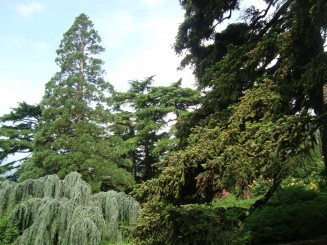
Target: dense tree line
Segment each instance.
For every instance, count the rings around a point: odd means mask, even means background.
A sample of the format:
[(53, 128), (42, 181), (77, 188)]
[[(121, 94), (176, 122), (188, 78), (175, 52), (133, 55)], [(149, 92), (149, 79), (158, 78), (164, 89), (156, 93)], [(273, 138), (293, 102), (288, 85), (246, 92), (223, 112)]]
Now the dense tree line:
[[(60, 69), (46, 85), (45, 94), (39, 105), (29, 105), (23, 102), (9, 114), (2, 116), (0, 161), (4, 161), (10, 155), (21, 151), (32, 154), (17, 165), (14, 161), (1, 165), (0, 173), (19, 167), (11, 178), (21, 180), (55, 174), (62, 178), (74, 171), (79, 172), (92, 187), (93, 192), (111, 189), (129, 191), (143, 205), (134, 235), (137, 244), (247, 244), (252, 239), (242, 223), (269, 200), (288, 177), (295, 177), (301, 168), (311, 173), (311, 168), (303, 165), (324, 161), (324, 180), (327, 173), (327, 130), (327, 63), (326, 48), (327, 26), (327, 3), (323, 0), (265, 0), (262, 8), (253, 6), (240, 10), (243, 1), (237, 0), (180, 0), (180, 4), (185, 12), (184, 22), (180, 24), (174, 47), (177, 54), (186, 54), (180, 67), (193, 66), (198, 89), (183, 88), (180, 81), (164, 86), (152, 86), (153, 77), (131, 81), (129, 91), (119, 93), (103, 78), (102, 61), (96, 57), (105, 49), (99, 44), (101, 40), (92, 23), (84, 13), (78, 16), (73, 25), (65, 34), (57, 52), (57, 63)], [(241, 18), (222, 29), (221, 25), (240, 14)], [(229, 195), (236, 199), (225, 205), (223, 199)], [(312, 155), (319, 155), (318, 160), (307, 160)], [(247, 199), (250, 205), (235, 205)], [(260, 191), (255, 190), (256, 183), (260, 183)]]
[(132, 187), (136, 178), (138, 181), (153, 178), (156, 173), (155, 165), (168, 151), (177, 147), (178, 143), (174, 135), (174, 126), (178, 116), (185, 116), (195, 106), (199, 103), (200, 93), (189, 88), (181, 88), (181, 80), (168, 86), (151, 86), (154, 77), (147, 78), (143, 81), (132, 81), (128, 92), (117, 92), (110, 83), (104, 80), (102, 67), (103, 61), (96, 57), (105, 49), (100, 45), (101, 39), (91, 22), (85, 14), (81, 14), (76, 19), (71, 28), (64, 34), (57, 53), (56, 62), (60, 69), (45, 86), (45, 93), (39, 105), (29, 105), (23, 102), (9, 114), (1, 117), (2, 126), (1, 131), (1, 151), (0, 160), (3, 161), (14, 154), (21, 153), (31, 153), (22, 159), (8, 162), (1, 166), (1, 173), (5, 173), (13, 169), (18, 168), (16, 172), (7, 175), (8, 178), (23, 180), (31, 178), (36, 178), (52, 174), (57, 174), (62, 178), (73, 171), (79, 172), (95, 191), (112, 189), (125, 190)]
[[(204, 95), (201, 100), (200, 108), (190, 115), (183, 126), (182, 137), (187, 139), (183, 145), (183, 150), (166, 158), (160, 165), (161, 173), (158, 178), (150, 180), (136, 190), (136, 197), (144, 203), (138, 228), (138, 242), (146, 244), (187, 244), (187, 237), (191, 237), (196, 244), (247, 244), (249, 238), (241, 223), (260, 206), (266, 203), (287, 176), (292, 176), (303, 163), (300, 156), (308, 155), (317, 142), (321, 142), (322, 155), (327, 156), (326, 131), (326, 96), (327, 66), (326, 53), (327, 21), (327, 1), (266, 0), (263, 8), (252, 7), (242, 10), (241, 17), (234, 23), (229, 23), (222, 31), (220, 26), (238, 14), (242, 1), (235, 0), (215, 1), (180, 0), (185, 13), (184, 21), (179, 27), (174, 48), (177, 54), (186, 54), (180, 67), (191, 65), (194, 69), (198, 88)], [(253, 197), (258, 198), (249, 206), (235, 211), (235, 202), (226, 208), (214, 209), (225, 194), (234, 195), (241, 199)], [(257, 197), (253, 191), (252, 186), (259, 181), (265, 187)], [(194, 223), (193, 214), (207, 221), (200, 224)], [(178, 217), (183, 220), (183, 226), (178, 225)], [(221, 227), (213, 233), (212, 229), (217, 226)], [(325, 162), (325, 177), (326, 175), (326, 157)]]

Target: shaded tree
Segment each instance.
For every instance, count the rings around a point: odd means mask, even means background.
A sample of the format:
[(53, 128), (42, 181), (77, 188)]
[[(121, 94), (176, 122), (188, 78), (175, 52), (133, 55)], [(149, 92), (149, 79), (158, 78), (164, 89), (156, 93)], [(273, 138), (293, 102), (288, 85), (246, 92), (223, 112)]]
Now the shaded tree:
[[(260, 206), (266, 203), (280, 185), (283, 179), (302, 163), (298, 162), (296, 167), (290, 160), (294, 155), (307, 152), (311, 147), (312, 142), (309, 133), (304, 130), (308, 121), (310, 121), (310, 116), (298, 115), (284, 115), (279, 111), (283, 101), (271, 81), (265, 80), (257, 87), (246, 91), (240, 102), (229, 107), (231, 115), (228, 121), (210, 125), (206, 127), (196, 127), (190, 135), (188, 145), (185, 149), (167, 157), (160, 165), (162, 171), (158, 178), (152, 179), (142, 184), (140, 188), (135, 191), (135, 197), (144, 202), (138, 227), (138, 239), (146, 242), (143, 244), (156, 244), (163, 238), (168, 237), (168, 244), (174, 244), (174, 241), (187, 241), (189, 230), (194, 230), (192, 239), (200, 244), (215, 244), (227, 234), (227, 239), (235, 240), (243, 237), (241, 222), (244, 219)], [(247, 208), (237, 208), (234, 203), (224, 209), (215, 209), (214, 204), (222, 197), (224, 190), (241, 198), (246, 198), (250, 185), (259, 178), (265, 179), (269, 185), (268, 190)], [(185, 218), (183, 226), (176, 226), (173, 217), (178, 220), (178, 213)], [(209, 223), (195, 223), (197, 215)], [(210, 224), (216, 223), (216, 233), (212, 234)], [(195, 233), (200, 229), (201, 233)]]
[(327, 66), (325, 47), (326, 43), (327, 9), (326, 1), (318, 0), (311, 1), (275, 0), (267, 0), (262, 9), (254, 6), (242, 10), (241, 17), (237, 22), (228, 24), (226, 28), (221, 30), (220, 26), (227, 20), (237, 16), (243, 1), (234, 0), (218, 1), (211, 0), (207, 1), (181, 0), (180, 3), (185, 11), (185, 21), (180, 25), (175, 44), (175, 50), (178, 54), (187, 53), (181, 64), (182, 67), (189, 64), (194, 66), (194, 72), (197, 78), (198, 87), (206, 93), (204, 97), (201, 109), (194, 115), (193, 126), (202, 120), (207, 121), (211, 118), (219, 118), (224, 120), (229, 117), (228, 106), (237, 102), (244, 94), (245, 90), (251, 88), (263, 78), (268, 78), (274, 81), (283, 99), (283, 105), (280, 110), (285, 114), (292, 115), (306, 111), (313, 110), (317, 116), (316, 121), (320, 129), (323, 146), (323, 155), (327, 155), (326, 124), (326, 104), (324, 88), (327, 80), (326, 70)]
[[(228, 208), (232, 216), (241, 221), (269, 199), (281, 183), (296, 167), (292, 158), (301, 154), (306, 154), (313, 144), (313, 137), (319, 127), (324, 153), (327, 149), (324, 139), (325, 135), (325, 115), (324, 86), (326, 82), (327, 67), (325, 47), (327, 22), (326, 1), (316, 0), (311, 1), (275, 0), (265, 0), (263, 9), (252, 6), (242, 11), (242, 17), (221, 30), (221, 25), (236, 15), (243, 1), (233, 0), (215, 1), (179, 0), (185, 12), (184, 22), (180, 25), (175, 44), (176, 54), (186, 54), (180, 66), (191, 65), (194, 69), (198, 87), (204, 95), (200, 106), (184, 125), (189, 128), (180, 133), (189, 138), (183, 150), (168, 157), (161, 163), (161, 173), (158, 178), (145, 182), (134, 195), (145, 202), (140, 219), (139, 232), (141, 239), (152, 244), (160, 243), (160, 238), (169, 236), (173, 230), (174, 234), (186, 234), (184, 229), (198, 229), (193, 227), (175, 227), (169, 216), (181, 212), (190, 216), (203, 214), (203, 207), (197, 207), (194, 203), (203, 202), (205, 207), (209, 207), (220, 198), (223, 192), (227, 191), (241, 198), (247, 198), (247, 188), (258, 178), (266, 179), (270, 187), (246, 210), (234, 210), (234, 206)], [(210, 229), (195, 238), (200, 240), (199, 244), (213, 244), (205, 242), (211, 239)], [(240, 227), (234, 224), (229, 234), (242, 237), (232, 233)], [(169, 210), (168, 215), (162, 215), (160, 210)], [(206, 215), (209, 221), (213, 214), (208, 211)], [(216, 237), (225, 233), (222, 228)], [(182, 235), (175, 239), (184, 239)]]

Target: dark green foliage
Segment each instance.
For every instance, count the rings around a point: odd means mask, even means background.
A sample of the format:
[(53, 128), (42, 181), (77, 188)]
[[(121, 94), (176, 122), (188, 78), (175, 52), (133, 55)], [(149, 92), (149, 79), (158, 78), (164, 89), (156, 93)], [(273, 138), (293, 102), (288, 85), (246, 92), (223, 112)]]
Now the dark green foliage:
[[(195, 204), (176, 206), (160, 203), (158, 204), (148, 204), (143, 207), (143, 214), (140, 219), (137, 227), (136, 234), (137, 237), (135, 242), (138, 244), (158, 244), (191, 245), (238, 244), (247, 244), (249, 237), (247, 233), (244, 233), (242, 227), (239, 226), (237, 219), (235, 219), (234, 211), (207, 205)], [(156, 211), (160, 209), (160, 213)]]
[(93, 28), (93, 24), (84, 13), (76, 18), (73, 25), (64, 35), (57, 53), (58, 55), (56, 62), (61, 68), (46, 85), (45, 94), (41, 102), (42, 116), (39, 130), (35, 134), (35, 146), (32, 159), (25, 163), (21, 171), (21, 180), (38, 177), (50, 174), (57, 174), (62, 178), (71, 172), (76, 171), (82, 174), (84, 179), (90, 183), (94, 191), (111, 189), (124, 190), (134, 184), (133, 177), (125, 169), (121, 168), (125, 164), (125, 160), (121, 158), (115, 147), (120, 141), (119, 137), (112, 136), (108, 128), (111, 117), (109, 109), (109, 97), (113, 87), (103, 79), (102, 61), (95, 57), (105, 49), (99, 45), (101, 38)]
[(309, 1), (304, 0), (298, 1), (289, 0), (265, 1), (265, 5), (260, 9), (254, 6), (242, 10), (242, 17), (235, 23), (228, 24), (222, 31), (219, 25), (236, 14), (236, 10), (242, 5), (243, 1), (232, 0), (228, 1), (217, 1), (213, 0), (203, 1), (185, 0), (180, 2), (185, 11), (185, 21), (180, 25), (175, 44), (175, 51), (180, 54), (187, 54), (181, 65), (193, 64), (199, 88), (203, 90), (206, 94), (198, 111), (193, 115), (193, 119), (188, 127), (208, 124), (211, 118), (218, 118), (224, 120), (228, 113), (228, 106), (235, 103), (244, 95), (244, 91), (251, 88), (264, 78), (270, 78), (277, 86), (283, 102), (279, 113), (294, 114), (301, 113), (310, 109), (315, 111), (317, 118), (316, 123), (320, 129), (324, 155), (327, 155), (326, 106), (327, 91), (324, 87), (327, 80), (327, 67), (325, 46), (326, 38), (327, 15), (325, 11), (327, 7), (326, 1), (319, 0)]
[[(173, 223), (162, 226), (159, 220), (170, 220), (161, 213), (172, 204), (181, 217), (186, 214), (178, 209), (197, 202), (207, 203), (217, 199), (217, 208), (224, 189), (230, 193), (242, 198), (246, 198), (250, 195), (249, 188), (256, 180), (263, 178), (268, 184), (263, 197), (252, 201), (252, 206), (247, 207), (249, 215), (261, 203), (265, 203), (292, 169), (297, 167), (287, 161), (294, 155), (308, 151), (311, 146), (311, 141), (309, 136), (303, 129), (307, 123), (305, 117), (293, 116), (285, 116), (278, 113), (281, 103), (281, 98), (275, 91), (275, 86), (267, 79), (253, 89), (247, 90), (239, 103), (230, 107), (231, 117), (227, 122), (222, 123), (212, 120), (210, 126), (195, 128), (189, 138), (189, 144), (184, 150), (171, 155), (162, 162), (162, 171), (158, 178), (145, 182), (135, 193), (135, 197), (145, 202), (141, 215), (142, 237), (152, 240), (158, 232), (163, 237), (167, 237), (168, 232), (175, 227)], [(232, 233), (237, 229), (236, 220), (241, 221), (245, 217), (246, 209), (242, 208), (236, 214), (231, 208), (234, 204), (223, 206), (231, 213), (223, 213), (221, 219), (227, 219), (227, 214), (234, 217), (235, 223), (227, 225), (227, 231)], [(204, 230), (206, 226), (190, 221), (194, 226), (189, 229)], [(178, 231), (171, 233), (171, 240), (178, 240), (180, 235)], [(230, 235), (230, 239), (242, 239), (242, 235)], [(200, 218), (203, 214), (195, 212)], [(204, 204), (202, 208), (211, 208)], [(209, 230), (201, 233), (210, 234)]]
[(314, 190), (310, 190), (306, 189), (302, 186), (288, 186), (283, 188), (283, 190), (275, 194), (267, 204), (256, 211), (249, 217), (245, 220), (245, 228), (251, 230), (252, 240), (253, 244), (257, 244), (285, 242), (291, 242), (326, 236), (327, 218), (327, 193)]
[(115, 92), (113, 99), (115, 102), (115, 108), (117, 112), (115, 115), (114, 123), (111, 128), (115, 134), (123, 137), (124, 143), (120, 146), (122, 153), (126, 153), (133, 163), (134, 175), (144, 180), (154, 177), (157, 169), (154, 164), (158, 162), (170, 151), (177, 148), (178, 140), (174, 135), (176, 121), (189, 114), (189, 110), (198, 104), (200, 99), (200, 93), (189, 88), (181, 88), (181, 80), (168, 86), (152, 86), (153, 76), (141, 81), (134, 81), (130, 82), (130, 89), (126, 92)]
[[(326, 195), (317, 191), (324, 181), (313, 181), (319, 169), (317, 162), (322, 160), (315, 144), (320, 141), (327, 166), (327, 57), (326, 53), (327, 21), (327, 2), (323, 0), (266, 0), (262, 10), (253, 6), (244, 10), (240, 19), (220, 31), (219, 25), (232, 16), (243, 1), (237, 0), (179, 0), (186, 13), (176, 38), (175, 51), (179, 54), (187, 53), (180, 66), (194, 65), (198, 88), (203, 93), (200, 108), (188, 113), (200, 100), (199, 92), (181, 88), (181, 81), (166, 87), (155, 87), (151, 85), (152, 77), (141, 81), (132, 81), (130, 91), (122, 93), (115, 92), (109, 83), (103, 81), (102, 61), (94, 57), (104, 49), (99, 45), (100, 38), (85, 14), (79, 15), (70, 30), (66, 33), (58, 51), (57, 62), (61, 70), (46, 84), (46, 92), (41, 104), (42, 112), (40, 129), (35, 135), (35, 145), (33, 158), (26, 162), (21, 170), (23, 179), (57, 173), (62, 178), (72, 171), (77, 171), (93, 186), (93, 190), (113, 188), (124, 190), (134, 182), (124, 169), (132, 167), (135, 176), (147, 181), (134, 191), (135, 197), (144, 203), (135, 236), (135, 244), (247, 244), (250, 239), (256, 244), (307, 239), (325, 234), (327, 216)], [(311, 190), (293, 186), (295, 177), (301, 177), (300, 186), (310, 186)], [(94, 245), (100, 241), (98, 229), (88, 229), (95, 236)], [(178, 121), (170, 131), (165, 128), (170, 121)], [(273, 193), (282, 185), (284, 189), (278, 195)], [(110, 105), (113, 101), (116, 112), (111, 114)], [(45, 200), (49, 207), (58, 204)], [(246, 217), (246, 230), (242, 223)], [(27, 206), (34, 207), (31, 201)], [(321, 141), (315, 139), (319, 134)]]
[(294, 155), (307, 150), (311, 147), (310, 139), (303, 129), (307, 123), (302, 118), (295, 116), (281, 116), (276, 113), (280, 107), (280, 98), (269, 81), (265, 81), (255, 89), (247, 91), (241, 102), (230, 108), (232, 115), (228, 121), (220, 124), (212, 122), (212, 127), (198, 127), (193, 130), (193, 134), (189, 138), (189, 146), (184, 150), (169, 157), (163, 162), (162, 174), (158, 178), (145, 183), (138, 191), (139, 198), (143, 198), (164, 200), (174, 203), (183, 203), (190, 198), (194, 200), (195, 197), (210, 201), (215, 195), (219, 195), (224, 188), (239, 195), (245, 194), (247, 187), (260, 177), (272, 180), (273, 185), (278, 185), (294, 166), (286, 161)]
[[(22, 157), (16, 160), (13, 160), (1, 166), (0, 167), (0, 175), (6, 172), (19, 167), (19, 163), (24, 161), (30, 157), (30, 153), (33, 151), (34, 145), (33, 146), (34, 140), (33, 134), (36, 132), (39, 120), (41, 116), (41, 110), (39, 105), (30, 105), (25, 102), (21, 102), (17, 107), (12, 109), (12, 111), (8, 114), (3, 115), (0, 119), (1, 124), (0, 133), (0, 163), (4, 162), (7, 158), (16, 154), (17, 153), (24, 153)], [(10, 174), (7, 178), (14, 178)]]
[(3, 245), (7, 245), (14, 244), (12, 243), (16, 240), (19, 235), (18, 222), (10, 223), (8, 222), (9, 216), (7, 215), (3, 215), (0, 219), (0, 244)]

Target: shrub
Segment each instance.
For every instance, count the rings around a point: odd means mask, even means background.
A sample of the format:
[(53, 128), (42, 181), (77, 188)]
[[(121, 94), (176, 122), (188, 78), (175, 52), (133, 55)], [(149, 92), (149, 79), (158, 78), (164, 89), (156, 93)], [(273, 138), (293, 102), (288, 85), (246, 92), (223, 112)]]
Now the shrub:
[(327, 219), (327, 193), (319, 192), (315, 190), (306, 189), (302, 186), (297, 186), (296, 185), (286, 187), (278, 194), (277, 192), (267, 204), (257, 210), (245, 220), (245, 227), (251, 231), (253, 242), (253, 244), (260, 244), (276, 242), (287, 242), (299, 240), (315, 238), (321, 236), (326, 235)]

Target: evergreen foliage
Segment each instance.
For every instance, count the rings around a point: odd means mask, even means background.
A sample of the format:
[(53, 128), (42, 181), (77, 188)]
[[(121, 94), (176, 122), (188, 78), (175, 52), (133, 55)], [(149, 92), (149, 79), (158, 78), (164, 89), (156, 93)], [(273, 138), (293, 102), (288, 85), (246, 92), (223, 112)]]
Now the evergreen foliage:
[(163, 171), (159, 178), (146, 182), (137, 193), (140, 198), (145, 197), (152, 199), (157, 197), (161, 200), (179, 202), (186, 197), (193, 198), (195, 194), (211, 199), (225, 188), (239, 195), (243, 195), (248, 185), (261, 176), (266, 179), (271, 179), (279, 184), (289, 172), (289, 168), (297, 168), (293, 164), (287, 165), (289, 159), (300, 152), (305, 152), (311, 148), (311, 140), (308, 133), (304, 129), (310, 116), (306, 118), (298, 116), (285, 116), (278, 113), (281, 103), (281, 97), (274, 91), (275, 87), (268, 79), (254, 89), (247, 91), (239, 103), (230, 107), (231, 115), (230, 119), (226, 122), (218, 124), (214, 121), (209, 127), (198, 127), (193, 130), (193, 134), (189, 138), (189, 146), (184, 150), (168, 157), (162, 164)]
[[(259, 180), (265, 183), (260, 196), (245, 210), (233, 214), (241, 222), (259, 207), (267, 202), (288, 175), (295, 172), (300, 163), (293, 161), (302, 154), (308, 154), (315, 143), (318, 127), (321, 138), (323, 155), (327, 157), (326, 122), (327, 95), (326, 84), (327, 78), (326, 73), (327, 67), (325, 47), (327, 34), (326, 1), (316, 0), (311, 1), (275, 0), (266, 0), (262, 10), (252, 6), (244, 10), (238, 23), (231, 23), (221, 32), (219, 26), (232, 17), (239, 8), (242, 2), (237, 0), (225, 1), (210, 0), (206, 1), (182, 0), (180, 2), (185, 11), (184, 22), (180, 25), (175, 44), (175, 51), (179, 54), (187, 53), (180, 66), (193, 65), (198, 87), (204, 94), (201, 106), (188, 120), (180, 134), (184, 137), (189, 137), (184, 150), (170, 155), (161, 165), (161, 173), (157, 178), (146, 182), (136, 191), (135, 196), (145, 202), (138, 228), (141, 239), (161, 244), (155, 237), (168, 237), (169, 232), (175, 229), (174, 223), (169, 223), (169, 215), (162, 216), (162, 211), (172, 206), (180, 216), (184, 216), (180, 209), (191, 214), (193, 209), (202, 210), (193, 203), (211, 203), (216, 200), (218, 205), (224, 195), (232, 194), (240, 198), (248, 198), (251, 194), (251, 187)], [(180, 239), (195, 244), (214, 244), (216, 242), (201, 240), (201, 234), (187, 241), (187, 233), (175, 232), (175, 239)], [(237, 226), (226, 226), (232, 232)], [(233, 210), (234, 204), (230, 204), (227, 210)], [(215, 236), (221, 236), (225, 232), (219, 231)], [(191, 210), (183, 209), (187, 205), (191, 205)], [(158, 224), (158, 220), (163, 220), (164, 226)], [(243, 236), (234, 236), (234, 242)], [(193, 224), (201, 230), (201, 224)]]
[(16, 240), (17, 244), (28, 245), (26, 244), (37, 245), (52, 244), (73, 245), (77, 244), (86, 245), (99, 244), (103, 240), (115, 242), (120, 241), (127, 235), (127, 231), (125, 227), (136, 223), (140, 206), (134, 199), (123, 193), (119, 193), (114, 191), (102, 192), (92, 195), (90, 186), (83, 181), (80, 174), (73, 172), (66, 176), (64, 180), (60, 180), (57, 175), (50, 175), (35, 180), (31, 179), (20, 183), (15, 183), (7, 181), (0, 183), (0, 217), (8, 217), (6, 224), (8, 229), (18, 223), (19, 236)]
[(258, 244), (286, 242), (293, 242), (312, 239), (314, 238), (325, 237), (326, 233), (327, 219), (327, 209), (326, 205), (327, 201), (327, 196), (325, 192), (318, 192), (314, 190), (307, 189), (300, 185), (295, 185), (291, 186), (285, 186), (279, 193), (274, 195), (265, 206), (264, 205), (245, 220), (245, 228), (251, 231), (252, 239), (252, 244)]
[(0, 133), (0, 163), (4, 162), (10, 157), (18, 153), (24, 153), (22, 158), (5, 163), (0, 166), (0, 174), (6, 173), (8, 178), (13, 178), (13, 175), (8, 175), (8, 171), (15, 169), (19, 163), (26, 160), (30, 155), (34, 148), (33, 144), (34, 140), (33, 134), (36, 132), (38, 123), (41, 116), (41, 110), (39, 105), (30, 105), (25, 102), (21, 102), (17, 107), (12, 109), (12, 111), (8, 114), (3, 115), (0, 119), (1, 124)]
[[(263, 9), (252, 6), (242, 10), (242, 17), (221, 31), (219, 27), (236, 13), (243, 1), (239, 0), (179, 0), (185, 11), (185, 21), (180, 25), (174, 48), (177, 54), (187, 53), (180, 66), (193, 65), (199, 91), (181, 88), (181, 80), (167, 87), (152, 87), (153, 76), (141, 81), (132, 81), (128, 92), (117, 92), (103, 78), (102, 61), (95, 57), (105, 50), (99, 44), (101, 40), (92, 23), (84, 13), (78, 16), (73, 25), (65, 34), (57, 52), (57, 63), (61, 68), (46, 85), (45, 94), (39, 108), (23, 104), (11, 114), (1, 119), (20, 123), (12, 126), (3, 125), (0, 131), (0, 161), (19, 150), (33, 151), (33, 155), (19, 171), (21, 183), (0, 182), (0, 238), (2, 243), (35, 244), (97, 244), (122, 241), (125, 234), (130, 234), (130, 225), (135, 223), (140, 215), (134, 235), (136, 244), (248, 244), (251, 239), (254, 243), (290, 241), (301, 234), (303, 238), (324, 234), (321, 228), (326, 226), (325, 195), (302, 189), (309, 184), (314, 190), (325, 184), (326, 180), (316, 184), (307, 179), (316, 164), (324, 159), (327, 172), (327, 58), (326, 51), (327, 29), (327, 2), (323, 0), (265, 0)], [(125, 194), (112, 191), (92, 194), (91, 188), (81, 177), (91, 185), (93, 191), (112, 189), (126, 190), (134, 184), (133, 176), (125, 170), (132, 168), (135, 176), (146, 180), (132, 194), (143, 204), (141, 212), (139, 203)], [(299, 187), (286, 187), (279, 197), (274, 193), (290, 181), (290, 176), (305, 178)], [(31, 120), (30, 110), (42, 110), (42, 117), (33, 114), (39, 123), (25, 123), (25, 119)], [(300, 225), (291, 230), (284, 226), (285, 222), (291, 226), (295, 221)], [(177, 122), (170, 130), (166, 129), (172, 121)], [(310, 229), (304, 229), (305, 222), (311, 222)], [(13, 167), (9, 163), (0, 173)], [(321, 152), (317, 152), (317, 145), (321, 146)], [(309, 155), (314, 152), (316, 161)], [(278, 211), (278, 217), (270, 217)]]
[[(136, 197), (145, 202), (142, 212), (138, 229), (142, 235), (142, 239), (146, 240), (158, 235), (165, 237), (166, 232), (173, 227), (160, 228), (161, 224), (154, 220), (159, 219), (166, 223), (169, 216), (162, 217), (162, 211), (166, 206), (174, 205), (177, 210), (184, 205), (191, 204), (195, 202), (210, 202), (218, 199), (223, 195), (224, 189), (242, 198), (246, 198), (249, 192), (249, 188), (258, 178), (263, 178), (268, 181), (269, 185), (266, 191), (261, 198), (255, 201), (251, 207), (236, 214), (236, 219), (242, 219), (253, 212), (259, 205), (264, 204), (277, 189), (282, 181), (292, 169), (298, 167), (288, 161), (293, 156), (311, 149), (311, 140), (308, 133), (304, 130), (310, 117), (296, 116), (287, 116), (278, 113), (283, 99), (275, 92), (276, 87), (267, 79), (253, 89), (247, 90), (239, 103), (230, 107), (231, 118), (226, 122), (218, 124), (214, 120), (209, 127), (196, 127), (189, 138), (189, 146), (182, 151), (167, 157), (162, 166), (162, 172), (157, 179), (153, 179), (144, 183), (135, 193)], [(229, 233), (238, 227), (229, 225)], [(237, 240), (243, 235), (233, 237)], [(192, 208), (184, 210), (193, 212)], [(221, 236), (217, 232), (215, 236)], [(222, 236), (225, 231), (221, 230)]]
[(327, 34), (326, 1), (320, 0), (307, 1), (281, 0), (267, 0), (261, 9), (255, 6), (251, 6), (245, 9), (241, 9), (241, 16), (236, 23), (231, 23), (224, 29), (219, 28), (228, 20), (235, 16), (242, 6), (243, 0), (220, 1), (210, 0), (206, 1), (180, 0), (181, 5), (185, 11), (184, 22), (180, 25), (175, 44), (175, 51), (179, 54), (187, 53), (182, 63), (182, 67), (189, 64), (194, 66), (198, 86), (202, 91), (206, 92), (201, 107), (194, 116), (189, 127), (202, 124), (207, 125), (211, 118), (216, 118), (222, 120), (229, 116), (227, 108), (232, 104), (236, 103), (243, 96), (246, 89), (250, 89), (265, 77), (273, 81), (282, 97), (283, 103), (280, 112), (291, 115), (311, 110), (315, 111), (317, 125), (320, 129), (323, 148), (323, 154), (327, 156), (326, 111), (327, 102), (326, 98), (327, 64), (325, 47)]
[(103, 79), (102, 61), (95, 57), (105, 49), (99, 45), (100, 37), (93, 27), (92, 23), (84, 13), (76, 18), (73, 25), (64, 35), (57, 52), (58, 56), (56, 62), (61, 68), (46, 85), (45, 94), (41, 103), (42, 114), (40, 128), (35, 135), (35, 145), (32, 159), (25, 163), (21, 171), (21, 180), (43, 176), (50, 174), (57, 174), (62, 178), (72, 171), (76, 171), (82, 174), (83, 178), (90, 183), (94, 191), (111, 189), (124, 190), (134, 184), (133, 176), (122, 168), (125, 162), (115, 148), (119, 142), (119, 138), (112, 136), (108, 129), (111, 115), (109, 109), (109, 97), (113, 87)]
[[(161, 203), (151, 204), (147, 203), (143, 208), (144, 210), (139, 222), (136, 233), (135, 243), (138, 244), (178, 245), (191, 244), (201, 244), (205, 245), (214, 244), (221, 244), (225, 245), (234, 244), (247, 244), (249, 241), (249, 236), (247, 232), (244, 232), (243, 227), (239, 225), (235, 215), (233, 213), (239, 211), (236, 209), (232, 211), (223, 208), (200, 204), (193, 204), (177, 206)], [(145, 223), (149, 225), (144, 226)]]
[(18, 227), (18, 223), (12, 222), (11, 221), (9, 225), (8, 215), (3, 215), (0, 219), (0, 244), (4, 245), (8, 245), (13, 244), (13, 243), (17, 238), (19, 234)]
[(190, 88), (181, 88), (181, 80), (168, 86), (152, 86), (153, 77), (149, 77), (142, 81), (134, 81), (130, 82), (130, 89), (126, 92), (115, 92), (113, 99), (115, 103), (115, 119), (111, 128), (115, 134), (122, 136), (124, 141), (122, 152), (126, 152), (123, 149), (128, 149), (127, 154), (133, 163), (134, 173), (134, 177), (140, 177), (144, 180), (149, 179), (155, 176), (156, 170), (154, 164), (160, 161), (168, 152), (176, 148), (178, 144), (178, 140), (174, 134), (175, 130), (174, 125), (179, 119), (188, 115), (190, 110), (198, 104), (200, 99), (200, 93)]

